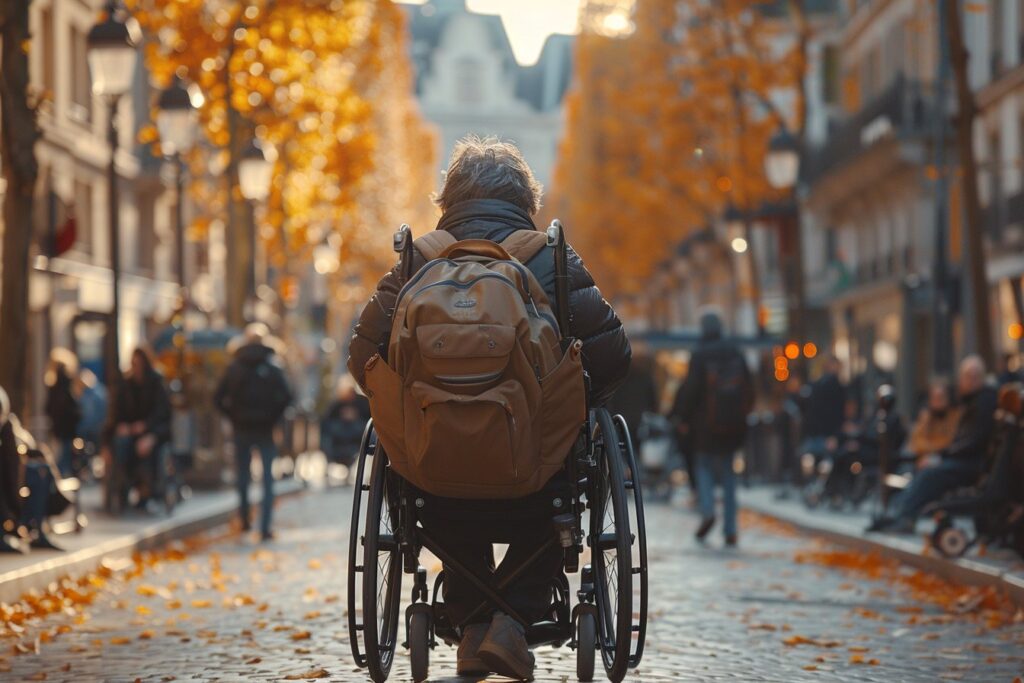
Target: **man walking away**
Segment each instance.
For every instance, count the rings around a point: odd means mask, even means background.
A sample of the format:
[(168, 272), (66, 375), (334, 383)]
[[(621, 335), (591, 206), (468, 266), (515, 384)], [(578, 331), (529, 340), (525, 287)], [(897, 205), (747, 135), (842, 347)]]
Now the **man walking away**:
[(746, 419), (754, 403), (754, 385), (744, 357), (737, 347), (723, 339), (723, 324), (719, 312), (708, 309), (700, 318), (701, 340), (690, 361), (689, 372), (677, 396), (673, 414), (692, 436), (695, 459), (695, 474), (700, 512), (702, 519), (696, 534), (697, 540), (703, 540), (715, 523), (715, 480), (723, 489), (725, 543), (730, 547), (737, 544), (737, 516), (736, 479), (732, 464), (732, 455), (745, 442), (747, 426)]
[(265, 541), (272, 539), (271, 522), (274, 499), (272, 465), (278, 454), (272, 431), (293, 399), (282, 368), (277, 364), (274, 351), (268, 343), (268, 331), (264, 325), (256, 323), (246, 328), (242, 345), (234, 352), (234, 357), (216, 391), (214, 399), (216, 407), (230, 419), (233, 429), (237, 472), (236, 483), (240, 500), (240, 512), (243, 530), (250, 530), (249, 500), (250, 470), (253, 449), (259, 450), (263, 471), (263, 490), (260, 525), (261, 538)]

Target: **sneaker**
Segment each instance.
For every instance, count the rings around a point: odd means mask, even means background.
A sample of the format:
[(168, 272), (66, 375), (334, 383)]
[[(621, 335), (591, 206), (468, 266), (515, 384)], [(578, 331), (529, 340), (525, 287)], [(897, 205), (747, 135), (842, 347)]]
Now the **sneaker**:
[(262, 531), (261, 534), (261, 542), (270, 542), (274, 540), (275, 536), (273, 532), (269, 531)]
[(464, 630), (457, 652), (457, 675), (462, 676), (486, 676), (491, 672), (487, 665), (478, 657), (478, 651), (488, 631), (489, 624), (483, 623), (469, 624)]
[(695, 538), (699, 541), (703, 541), (714, 526), (716, 520), (714, 516), (711, 516), (703, 519), (695, 534)]
[(733, 548), (737, 547), (738, 541), (737, 535), (733, 534), (725, 536), (725, 543), (726, 547)]
[(488, 666), (489, 670), (506, 677), (527, 681), (533, 680), (535, 658), (529, 649), (525, 637), (525, 628), (510, 617), (502, 613), (496, 613), (493, 618), (482, 644), (478, 650), (478, 657)]

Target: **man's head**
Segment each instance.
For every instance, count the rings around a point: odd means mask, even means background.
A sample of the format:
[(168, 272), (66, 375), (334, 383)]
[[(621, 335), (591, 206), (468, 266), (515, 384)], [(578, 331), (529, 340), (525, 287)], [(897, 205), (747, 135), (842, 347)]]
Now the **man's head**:
[(712, 341), (721, 339), (724, 335), (724, 326), (721, 313), (717, 308), (709, 306), (702, 309), (699, 319), (701, 335), (701, 339), (707, 341)]
[(985, 368), (984, 361), (978, 355), (971, 355), (964, 358), (959, 367), (957, 388), (960, 395), (967, 396), (975, 393), (983, 387), (985, 380)]
[(435, 203), (444, 211), (461, 202), (474, 199), (497, 199), (511, 203), (532, 216), (540, 210), (543, 187), (536, 179), (520, 151), (514, 144), (501, 141), (493, 137), (482, 138), (472, 135), (457, 142), (454, 148), (441, 190), (434, 197)]

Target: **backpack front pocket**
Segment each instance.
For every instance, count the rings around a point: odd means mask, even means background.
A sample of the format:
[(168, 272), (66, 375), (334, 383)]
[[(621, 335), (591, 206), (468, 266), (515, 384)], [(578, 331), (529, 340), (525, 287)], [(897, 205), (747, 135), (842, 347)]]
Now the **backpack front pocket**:
[(529, 412), (522, 387), (517, 381), (508, 380), (478, 395), (455, 394), (422, 382), (414, 382), (409, 390), (419, 410), (413, 425), (413, 415), (406, 414), (406, 438), (411, 465), (436, 484), (447, 489), (443, 495), (472, 498), (488, 497), (488, 487), (506, 487), (532, 474), (531, 460)]

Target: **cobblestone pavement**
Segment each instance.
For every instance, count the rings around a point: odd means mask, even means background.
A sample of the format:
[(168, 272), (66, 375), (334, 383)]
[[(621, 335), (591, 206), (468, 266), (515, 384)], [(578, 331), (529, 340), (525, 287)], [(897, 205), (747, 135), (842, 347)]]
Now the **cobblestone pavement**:
[[(738, 551), (721, 550), (718, 538), (702, 548), (690, 540), (695, 519), (680, 508), (649, 507), (652, 585), (652, 610), (646, 658), (629, 680), (719, 681), (1012, 681), (1024, 671), (1024, 622), (992, 628), (971, 615), (951, 617), (939, 606), (916, 602), (890, 581), (874, 581), (821, 565), (794, 562), (794, 553), (812, 542), (749, 519)], [(344, 571), (350, 491), (334, 490), (310, 494), (280, 505), (277, 540), (266, 546), (232, 535), (176, 561), (160, 561), (132, 580), (110, 580), (85, 612), (86, 618), (58, 615), (27, 628), (20, 641), (9, 640), (0, 658), (0, 680), (134, 681), (205, 680), (231, 681), (301, 679), (316, 675), (329, 680), (367, 680), (351, 661), (344, 619)], [(538, 650), (538, 681), (575, 680), (574, 653), (565, 648)], [(434, 675), (452, 675), (455, 651), (442, 646), (431, 656)], [(407, 656), (400, 652), (392, 680), (408, 680)]]

